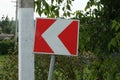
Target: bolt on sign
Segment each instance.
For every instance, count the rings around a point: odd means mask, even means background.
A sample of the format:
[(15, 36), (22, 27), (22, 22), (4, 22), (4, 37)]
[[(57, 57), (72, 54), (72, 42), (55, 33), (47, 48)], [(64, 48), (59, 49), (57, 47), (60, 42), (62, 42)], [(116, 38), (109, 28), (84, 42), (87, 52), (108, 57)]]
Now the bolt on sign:
[(79, 21), (77, 20), (60, 19), (45, 18), (37, 18), (36, 21), (35, 37), (34, 40), (34, 53), (41, 54), (49, 54), (62, 55), (66, 55), (77, 56), (78, 52), (78, 45), (79, 29)]

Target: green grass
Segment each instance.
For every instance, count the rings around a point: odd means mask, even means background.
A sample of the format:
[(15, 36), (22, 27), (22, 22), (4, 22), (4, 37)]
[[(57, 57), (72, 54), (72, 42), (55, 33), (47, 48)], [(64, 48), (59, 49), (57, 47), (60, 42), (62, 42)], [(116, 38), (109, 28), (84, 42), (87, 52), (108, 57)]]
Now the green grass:
[(3, 70), (4, 65), (7, 60), (8, 60), (9, 56), (7, 55), (0, 55), (0, 80), (3, 80), (4, 71)]
[(7, 60), (8, 59), (8, 55), (0, 55), (0, 63), (2, 60), (2, 62)]
[(7, 55), (0, 55), (0, 80), (3, 76), (3, 72), (2, 68), (4, 65), (4, 63), (6, 60)]
[(1, 69), (4, 64), (8, 59), (8, 55), (0, 55), (0, 71), (1, 73)]

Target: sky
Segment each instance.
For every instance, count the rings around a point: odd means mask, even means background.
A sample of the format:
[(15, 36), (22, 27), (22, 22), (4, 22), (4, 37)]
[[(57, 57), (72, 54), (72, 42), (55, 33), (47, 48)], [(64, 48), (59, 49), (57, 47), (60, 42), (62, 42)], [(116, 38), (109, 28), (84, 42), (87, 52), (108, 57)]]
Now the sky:
[(12, 0), (1, 0), (0, 3), (0, 20), (3, 15), (6, 16), (8, 15), (8, 17), (13, 18), (11, 17), (15, 17), (15, 3), (12, 2)]
[[(0, 3), (0, 20), (4, 14), (4, 16), (8, 16), (11, 20), (12, 18), (15, 19), (16, 6), (15, 8), (16, 5), (15, 2), (17, 0), (1, 0)], [(72, 11), (73, 9), (73, 11), (78, 10), (84, 10), (84, 8), (86, 5), (88, 0), (75, 0), (73, 3)], [(34, 18), (35, 17), (39, 17), (35, 12)]]

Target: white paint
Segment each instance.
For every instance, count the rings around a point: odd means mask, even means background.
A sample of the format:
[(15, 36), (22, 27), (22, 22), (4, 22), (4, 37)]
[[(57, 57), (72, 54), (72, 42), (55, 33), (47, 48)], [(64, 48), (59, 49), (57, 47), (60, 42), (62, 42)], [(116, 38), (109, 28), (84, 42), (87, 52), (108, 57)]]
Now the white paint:
[(69, 55), (70, 53), (61, 41), (58, 37), (58, 36), (61, 32), (65, 30), (66, 27), (67, 29), (68, 25), (71, 25), (69, 24), (73, 21), (72, 20), (58, 19), (42, 34), (42, 36), (48, 44), (52, 49), (54, 52), (54, 53), (59, 54), (64, 54)]
[(34, 12), (33, 8), (19, 8), (19, 18), (18, 16), (19, 24), (19, 80), (34, 80), (34, 54), (32, 53), (33, 51), (33, 44), (34, 28), (33, 13)]

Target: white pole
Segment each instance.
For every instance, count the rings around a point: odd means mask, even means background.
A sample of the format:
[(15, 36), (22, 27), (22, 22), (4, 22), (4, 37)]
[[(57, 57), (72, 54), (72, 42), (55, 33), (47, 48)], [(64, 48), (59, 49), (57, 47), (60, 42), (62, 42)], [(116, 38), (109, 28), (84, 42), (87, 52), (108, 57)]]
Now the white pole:
[(34, 40), (33, 42), (34, 30), (34, 24), (33, 11), (34, 13), (33, 4), (33, 0), (19, 0), (19, 7), (18, 11), (19, 11), (18, 15), (19, 13), (18, 17), (19, 25), (18, 23), (19, 27), (19, 43), (18, 41), (19, 45), (19, 80), (34, 80), (34, 54), (32, 53), (33, 51), (33, 44)]
[(51, 55), (50, 67), (49, 68), (48, 80), (52, 80), (54, 69), (55, 59), (55, 55)]

